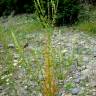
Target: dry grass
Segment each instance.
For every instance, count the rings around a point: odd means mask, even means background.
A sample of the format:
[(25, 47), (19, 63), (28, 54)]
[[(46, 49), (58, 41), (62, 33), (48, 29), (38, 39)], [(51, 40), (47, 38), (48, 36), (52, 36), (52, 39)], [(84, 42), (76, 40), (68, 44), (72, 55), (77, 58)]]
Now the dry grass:
[(44, 50), (44, 61), (45, 59), (44, 66), (44, 75), (43, 88), (43, 95), (46, 96), (55, 96), (57, 92), (57, 88), (54, 74), (54, 70), (53, 65), (52, 56), (50, 52), (51, 48), (49, 47), (51, 47), (48, 36), (47, 34), (46, 39), (47, 37)]

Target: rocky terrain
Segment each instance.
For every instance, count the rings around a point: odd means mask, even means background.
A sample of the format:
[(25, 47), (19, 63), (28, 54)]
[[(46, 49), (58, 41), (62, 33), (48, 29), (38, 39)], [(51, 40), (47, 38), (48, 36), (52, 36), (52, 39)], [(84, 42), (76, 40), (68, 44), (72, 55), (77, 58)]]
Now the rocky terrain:
[[(83, 32), (74, 31), (74, 33), (72, 30), (67, 32), (63, 32), (63, 29), (56, 29), (53, 33), (51, 40), (52, 44), (52, 47), (55, 51), (54, 59), (57, 65), (55, 66), (59, 67), (56, 69), (56, 72), (60, 72), (58, 71), (61, 67), (59, 66), (62, 66), (62, 75), (67, 69), (67, 75), (61, 79), (60, 78), (62, 77), (58, 77), (61, 74), (57, 73), (57, 85), (59, 86), (59, 91), (57, 95), (58, 96), (96, 96), (96, 37), (90, 36), (87, 34)], [(2, 77), (0, 80), (5, 80), (7, 83), (0, 84), (0, 96), (42, 96), (42, 94), (40, 92), (41, 88), (40, 90), (39, 80), (43, 80), (41, 79), (43, 78), (41, 72), (43, 70), (42, 68), (40, 69), (41, 66), (43, 66), (43, 61), (42, 51), (44, 43), (45, 37), (43, 33), (41, 32), (35, 32), (31, 33), (25, 34), (23, 39), (21, 38), (20, 37), (20, 42), (23, 47), (24, 44), (24, 57), (26, 58), (30, 65), (26, 66), (32, 67), (32, 70), (31, 75), (28, 76), (26, 72), (27, 68), (23, 67), (26, 65), (23, 66), (18, 64), (20, 55), (15, 49), (16, 46), (12, 43), (10, 41), (8, 45), (8, 50), (12, 50), (12, 55), (14, 58), (13, 62), (13, 66), (15, 66), (16, 67), (12, 69), (16, 70), (11, 74), (11, 72), (9, 72), (11, 77), (13, 78), (14, 76), (14, 79), (12, 79), (15, 83), (14, 82), (15, 86), (14, 90), (12, 90), (13, 86), (10, 81), (8, 84), (7, 80), (8, 81), (12, 80), (10, 78), (4, 79), (7, 77)], [(3, 45), (1, 41), (0, 44), (0, 56), (3, 54), (5, 54), (2, 58), (7, 54), (3, 48)], [(68, 66), (63, 62), (67, 62), (67, 58), (68, 59), (71, 58), (71, 63), (67, 63), (69, 64)], [(6, 66), (5, 68), (1, 68), (5, 65), (0, 64), (0, 69), (2, 69), (3, 73), (6, 69)], [(31, 50), (37, 50), (35, 51), (39, 54), (35, 59), (34, 56), (35, 53)], [(34, 64), (37, 59), (38, 59), (39, 63), (39, 65)], [(39, 73), (37, 77), (36, 68), (39, 70)], [(15, 90), (16, 92), (18, 94), (15, 94)], [(66, 66), (68, 67), (66, 70)], [(61, 60), (60, 58), (61, 55)], [(33, 76), (32, 74), (33, 72)], [(37, 79), (38, 77), (38, 81)]]

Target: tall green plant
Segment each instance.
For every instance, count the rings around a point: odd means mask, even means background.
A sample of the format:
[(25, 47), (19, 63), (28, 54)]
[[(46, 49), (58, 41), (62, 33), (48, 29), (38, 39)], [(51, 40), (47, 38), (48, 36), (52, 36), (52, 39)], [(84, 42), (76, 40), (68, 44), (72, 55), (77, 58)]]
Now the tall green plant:
[[(47, 9), (44, 8), (44, 1), (42, 0), (34, 0), (37, 14), (38, 14), (39, 19), (41, 23), (45, 30), (45, 39), (44, 54), (44, 75), (43, 88), (43, 92), (42, 90), (43, 96), (55, 96), (57, 91), (56, 88), (57, 90), (56, 86), (54, 73), (53, 64), (52, 56), (51, 51), (52, 53), (51, 40), (51, 36), (52, 30), (51, 30), (53, 25), (55, 21), (55, 16), (57, 11), (58, 1), (59, 0), (48, 0), (47, 3)], [(46, 14), (46, 9), (47, 11), (47, 17)], [(51, 20), (50, 18), (51, 15)]]
[[(55, 22), (55, 19), (57, 11), (58, 5), (59, 0), (46, 0), (48, 1), (40, 0), (34, 0), (36, 11), (37, 15), (38, 13), (39, 18), (42, 23), (42, 25), (46, 28), (51, 24), (52, 26)], [(47, 6), (47, 7), (46, 8), (46, 6)]]

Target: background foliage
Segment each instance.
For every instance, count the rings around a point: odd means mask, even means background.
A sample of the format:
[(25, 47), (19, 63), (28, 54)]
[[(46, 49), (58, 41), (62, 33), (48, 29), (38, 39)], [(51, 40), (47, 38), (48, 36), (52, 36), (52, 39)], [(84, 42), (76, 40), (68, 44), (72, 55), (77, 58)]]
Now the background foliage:
[[(56, 16), (55, 17), (56, 21), (56, 25), (72, 24), (76, 21), (78, 20), (78, 15), (80, 11), (80, 6), (83, 2), (83, 4), (85, 3), (89, 4), (96, 5), (96, 1), (94, 0), (59, 0), (59, 2)], [(13, 12), (16, 16), (16, 14), (29, 13), (34, 13), (35, 11), (34, 0), (0, 0), (0, 16), (5, 15), (9, 15)], [(48, 6), (47, 1), (51, 2), (51, 0), (41, 0), (43, 1), (42, 3), (44, 7), (45, 13), (45, 15), (48, 15), (48, 9), (47, 11), (48, 7), (47, 9)], [(51, 16), (53, 14), (50, 14), (50, 18)], [(50, 6), (51, 8), (51, 5)]]

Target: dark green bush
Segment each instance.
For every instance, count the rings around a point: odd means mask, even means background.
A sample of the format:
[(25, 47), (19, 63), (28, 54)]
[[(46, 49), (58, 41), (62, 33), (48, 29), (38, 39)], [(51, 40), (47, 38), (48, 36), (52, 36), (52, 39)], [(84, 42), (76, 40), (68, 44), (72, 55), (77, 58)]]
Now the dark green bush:
[(16, 0), (15, 4), (15, 8), (14, 9), (16, 14), (21, 13), (33, 13), (34, 11), (34, 0)]
[[(79, 1), (78, 3), (79, 0), (59, 0), (58, 8), (56, 16), (56, 25), (72, 24), (78, 19), (78, 15), (80, 7), (79, 5)], [(15, 14), (27, 13), (31, 13), (35, 12), (34, 1), (35, 0), (0, 0), (0, 15), (8, 15), (12, 12), (14, 11)], [(45, 11), (45, 15), (48, 15), (48, 7), (47, 3), (48, 1), (50, 2), (51, 0), (43, 0), (44, 9)], [(51, 10), (50, 11), (50, 19), (52, 19), (52, 15), (51, 12), (52, 14)], [(51, 9), (52, 5), (51, 7), (51, 2), (50, 4), (50, 9)]]
[(16, 0), (0, 0), (0, 16), (4, 15), (8, 15), (13, 11), (15, 6), (14, 7)]
[(12, 12), (14, 11), (15, 14), (26, 13), (33, 13), (34, 11), (34, 1), (32, 0), (0, 0), (0, 16), (4, 15), (8, 15)]
[(56, 24), (59, 25), (68, 24), (72, 24), (78, 19), (79, 9), (80, 11), (79, 1), (77, 0), (59, 0), (58, 11), (57, 10)]

